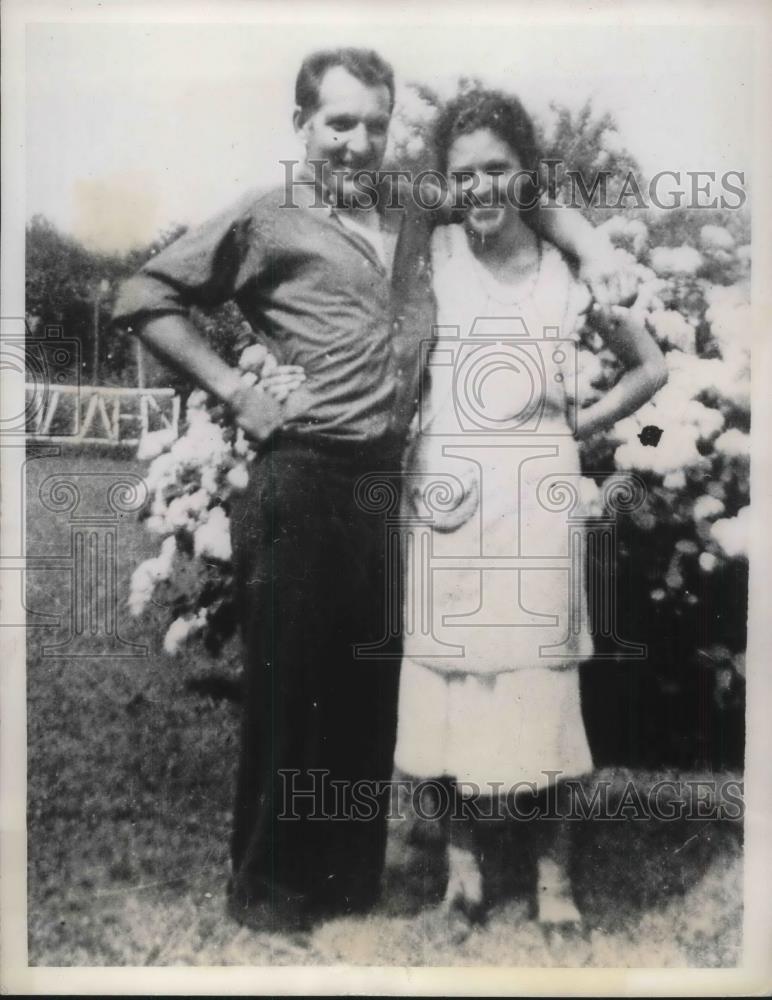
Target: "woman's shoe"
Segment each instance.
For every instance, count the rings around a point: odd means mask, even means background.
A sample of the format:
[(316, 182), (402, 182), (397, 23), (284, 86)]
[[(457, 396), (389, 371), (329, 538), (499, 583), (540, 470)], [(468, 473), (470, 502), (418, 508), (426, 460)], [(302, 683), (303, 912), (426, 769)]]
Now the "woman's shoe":
[(579, 930), (582, 926), (582, 917), (575, 903), (571, 889), (569, 877), (565, 869), (552, 858), (540, 858), (537, 866), (536, 917), (538, 922), (545, 927), (575, 928)]
[(445, 896), (437, 911), (438, 920), (444, 927), (445, 933), (454, 944), (460, 944), (469, 936), (475, 924), (481, 923), (484, 916), (484, 909), (482, 885), (482, 875), (476, 859), (470, 850), (459, 848), (451, 844), (448, 849), (449, 871), (448, 884)]

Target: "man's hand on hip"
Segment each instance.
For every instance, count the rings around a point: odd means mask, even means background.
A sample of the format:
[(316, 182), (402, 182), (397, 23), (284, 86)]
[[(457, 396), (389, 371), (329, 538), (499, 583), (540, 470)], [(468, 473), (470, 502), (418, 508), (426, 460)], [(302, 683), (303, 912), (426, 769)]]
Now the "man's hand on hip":
[(228, 407), (236, 422), (243, 430), (246, 436), (255, 442), (264, 442), (283, 423), (283, 407), (274, 395), (265, 391), (258, 386), (250, 386), (242, 385), (229, 398)]

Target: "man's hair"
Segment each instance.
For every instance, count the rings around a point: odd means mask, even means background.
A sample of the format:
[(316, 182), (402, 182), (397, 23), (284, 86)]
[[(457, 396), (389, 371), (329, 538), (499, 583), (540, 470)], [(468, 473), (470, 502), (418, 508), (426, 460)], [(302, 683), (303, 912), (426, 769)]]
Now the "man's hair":
[(324, 76), (331, 69), (339, 66), (345, 69), (349, 74), (370, 87), (386, 86), (390, 96), (390, 110), (393, 109), (395, 88), (393, 69), (384, 59), (373, 50), (353, 47), (345, 47), (316, 51), (305, 58), (296, 79), (295, 92), (295, 99), (303, 120), (319, 108), (320, 87)]

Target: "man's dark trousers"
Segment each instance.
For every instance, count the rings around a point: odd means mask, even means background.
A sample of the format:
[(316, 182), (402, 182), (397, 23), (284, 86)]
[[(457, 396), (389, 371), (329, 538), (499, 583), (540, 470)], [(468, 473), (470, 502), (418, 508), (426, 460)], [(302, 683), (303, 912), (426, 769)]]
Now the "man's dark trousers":
[[(237, 590), (245, 653), (245, 700), (232, 843), (231, 907), (237, 916), (255, 907), (350, 912), (365, 910), (377, 899), (385, 852), (387, 815), (396, 729), (400, 654), (399, 617), (401, 606), (398, 546), (387, 548), (386, 513), (397, 511), (401, 442), (360, 443), (287, 438), (277, 435), (252, 465), (249, 488), (231, 512)], [(379, 657), (363, 658), (354, 653), (354, 645), (376, 644), (389, 635)], [(388, 503), (369, 502), (367, 496), (383, 499), (376, 482), (387, 483)]]

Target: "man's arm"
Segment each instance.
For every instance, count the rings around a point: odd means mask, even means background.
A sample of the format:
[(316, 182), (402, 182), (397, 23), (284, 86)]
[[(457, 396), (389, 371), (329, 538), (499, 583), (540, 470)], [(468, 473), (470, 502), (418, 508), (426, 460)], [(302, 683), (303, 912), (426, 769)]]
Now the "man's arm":
[[(209, 346), (188, 317), (190, 306), (212, 307), (231, 299), (248, 276), (247, 270), (253, 271), (265, 265), (265, 239), (254, 231), (253, 207), (256, 195), (250, 193), (226, 211), (183, 235), (146, 263), (138, 273), (123, 284), (113, 312), (112, 324), (136, 335), (156, 354), (189, 377), (229, 407), (247, 434), (262, 441), (280, 424), (280, 407), (266, 392), (244, 385), (238, 370), (232, 368)], [(250, 255), (249, 269), (244, 265)]]
[(629, 304), (635, 298), (637, 281), (629, 266), (629, 261), (624, 254), (618, 253), (606, 235), (595, 227), (575, 208), (570, 208), (548, 198), (544, 194), (533, 216), (537, 231), (565, 253), (578, 261), (581, 278), (590, 286), (594, 297), (600, 305)]
[(148, 348), (175, 368), (181, 371), (227, 406), (247, 435), (258, 441), (264, 441), (281, 423), (281, 407), (272, 395), (254, 387), (247, 386), (242, 380), (240, 372), (226, 364), (218, 354), (212, 350), (190, 320), (183, 315), (171, 314), (146, 321), (138, 330), (131, 329)]
[(566, 207), (555, 202), (549, 203), (546, 199), (542, 199), (534, 214), (536, 225), (540, 233), (565, 253), (577, 259), (580, 263), (605, 251), (612, 252), (613, 246), (605, 235), (599, 233), (578, 209)]
[[(637, 282), (624, 255), (617, 252), (608, 237), (589, 222), (577, 208), (567, 207), (543, 191), (529, 219), (537, 232), (578, 262), (581, 278), (590, 285), (593, 295), (599, 305), (628, 304), (635, 298)], [(429, 213), (434, 224), (447, 224), (462, 221), (465, 209), (472, 205), (474, 196), (470, 192), (464, 193), (448, 184), (443, 187), (432, 177), (427, 177), (421, 184), (422, 204), (433, 206)], [(408, 198), (407, 189), (403, 189), (402, 198)], [(464, 206), (460, 207), (459, 192)]]

